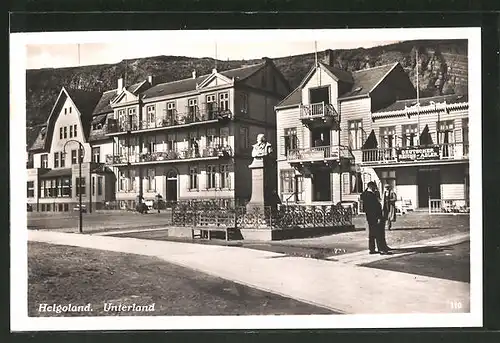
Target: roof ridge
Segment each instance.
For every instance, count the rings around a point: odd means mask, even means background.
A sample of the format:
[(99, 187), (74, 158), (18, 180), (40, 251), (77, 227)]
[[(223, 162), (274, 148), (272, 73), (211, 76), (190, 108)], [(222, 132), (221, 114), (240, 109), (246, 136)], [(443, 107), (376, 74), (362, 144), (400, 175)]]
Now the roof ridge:
[(378, 66), (367, 68), (362, 69), (354, 71), (351, 72), (354, 73), (366, 71), (375, 69), (384, 67), (393, 66), (398, 63), (400, 62), (398, 61), (396, 62), (390, 63)]

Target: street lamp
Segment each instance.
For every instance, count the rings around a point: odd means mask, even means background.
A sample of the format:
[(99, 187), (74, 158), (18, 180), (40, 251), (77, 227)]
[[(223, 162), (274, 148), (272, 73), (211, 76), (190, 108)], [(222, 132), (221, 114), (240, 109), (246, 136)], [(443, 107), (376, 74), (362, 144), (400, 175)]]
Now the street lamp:
[(70, 139), (64, 144), (63, 151), (64, 156), (66, 156), (66, 145), (71, 142), (75, 142), (78, 143), (79, 147), (78, 155), (79, 171), (78, 193), (79, 193), (79, 233), (83, 233), (83, 228), (82, 221), (83, 223), (82, 210), (82, 191), (81, 187), (82, 175), (82, 164), (85, 150), (83, 144), (79, 141), (72, 139)]

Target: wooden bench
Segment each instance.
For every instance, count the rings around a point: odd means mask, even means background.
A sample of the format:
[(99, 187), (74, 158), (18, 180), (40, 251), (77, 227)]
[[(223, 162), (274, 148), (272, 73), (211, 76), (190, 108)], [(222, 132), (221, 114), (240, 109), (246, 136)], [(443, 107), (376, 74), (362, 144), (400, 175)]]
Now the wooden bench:
[[(212, 236), (211, 233), (215, 231), (216, 232), (224, 232), (225, 240), (229, 242), (229, 233), (230, 231), (234, 231), (234, 228), (228, 227), (216, 227), (208, 226), (206, 227), (197, 227), (192, 229), (192, 239), (198, 238), (202, 239), (206, 239), (210, 240)], [(196, 233), (197, 230), (200, 233)]]

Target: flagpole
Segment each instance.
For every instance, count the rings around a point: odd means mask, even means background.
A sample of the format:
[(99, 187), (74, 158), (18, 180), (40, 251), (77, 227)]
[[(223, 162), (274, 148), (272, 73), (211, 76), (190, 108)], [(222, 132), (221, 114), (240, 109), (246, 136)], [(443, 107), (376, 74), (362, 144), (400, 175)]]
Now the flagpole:
[[(314, 42), (315, 52), (315, 64), (316, 72), (319, 66), (318, 62), (317, 49), (317, 41)], [(319, 86), (321, 86), (321, 73), (319, 73), (319, 79), (318, 77)]]
[(419, 100), (419, 86), (418, 67), (419, 63), (418, 58), (418, 48), (417, 46), (416, 53), (416, 88), (417, 114), (417, 127), (419, 138), (419, 146), (420, 144), (420, 134), (421, 136), (420, 127), (420, 120), (419, 105), (420, 107)]

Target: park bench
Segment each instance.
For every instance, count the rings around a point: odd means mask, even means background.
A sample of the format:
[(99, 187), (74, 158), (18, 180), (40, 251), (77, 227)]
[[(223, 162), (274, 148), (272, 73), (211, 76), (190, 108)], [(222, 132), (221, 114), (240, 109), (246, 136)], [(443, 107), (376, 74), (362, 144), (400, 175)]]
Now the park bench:
[(229, 241), (229, 234), (234, 231), (234, 228), (228, 227), (216, 227), (208, 226), (206, 227), (197, 227), (192, 229), (192, 239), (198, 238), (202, 239), (206, 239), (210, 240), (212, 237), (212, 232), (224, 232), (224, 236), (226, 241)]

